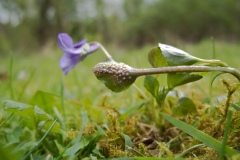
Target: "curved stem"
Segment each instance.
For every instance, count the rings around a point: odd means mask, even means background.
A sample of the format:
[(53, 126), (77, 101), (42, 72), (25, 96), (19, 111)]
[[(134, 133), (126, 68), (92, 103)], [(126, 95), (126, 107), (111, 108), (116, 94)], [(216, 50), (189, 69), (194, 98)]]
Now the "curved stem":
[(172, 66), (170, 67), (152, 68), (133, 69), (129, 72), (133, 75), (136, 76), (140, 76), (154, 74), (172, 73), (187, 72), (220, 72), (229, 73), (236, 77), (240, 82), (240, 71), (234, 68), (228, 67), (219, 67), (201, 66)]
[(108, 59), (112, 59), (112, 57), (102, 44), (98, 42), (89, 42), (92, 43), (97, 43), (101, 49), (107, 57)]
[(133, 87), (135, 87), (139, 92), (142, 96), (143, 98), (148, 99), (147, 95), (135, 84), (133, 82)]

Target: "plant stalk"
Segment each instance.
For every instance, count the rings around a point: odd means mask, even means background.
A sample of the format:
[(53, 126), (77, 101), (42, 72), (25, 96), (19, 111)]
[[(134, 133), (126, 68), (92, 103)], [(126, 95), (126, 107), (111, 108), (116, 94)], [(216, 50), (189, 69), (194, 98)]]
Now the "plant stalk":
[(170, 66), (170, 67), (152, 68), (133, 69), (130, 71), (131, 75), (133, 75), (137, 77), (139, 76), (155, 74), (173, 73), (188, 72), (220, 72), (229, 73), (236, 77), (240, 82), (240, 71), (234, 68), (228, 67), (220, 67), (202, 66)]
[(108, 59), (112, 59), (112, 56), (110, 54), (101, 43), (93, 41), (94, 42), (89, 42), (90, 44), (93, 43), (97, 43), (98, 44), (100, 48), (104, 53)]

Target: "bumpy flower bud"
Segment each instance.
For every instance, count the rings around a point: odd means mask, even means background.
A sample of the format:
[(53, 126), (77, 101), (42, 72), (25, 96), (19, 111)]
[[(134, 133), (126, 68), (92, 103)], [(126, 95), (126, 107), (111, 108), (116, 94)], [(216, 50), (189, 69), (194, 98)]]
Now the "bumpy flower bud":
[(93, 71), (95, 75), (101, 82), (105, 84), (105, 86), (114, 92), (120, 92), (126, 89), (131, 86), (134, 82), (136, 80), (137, 76), (135, 76), (130, 72), (135, 69), (123, 63), (119, 63), (112, 60), (110, 60), (108, 61), (102, 62), (97, 64), (93, 69)]

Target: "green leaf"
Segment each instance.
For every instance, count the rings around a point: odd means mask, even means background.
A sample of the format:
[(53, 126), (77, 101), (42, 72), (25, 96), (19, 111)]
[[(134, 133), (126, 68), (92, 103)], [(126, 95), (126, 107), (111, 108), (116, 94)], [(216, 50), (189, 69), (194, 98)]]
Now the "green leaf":
[[(162, 44), (159, 43), (159, 47), (156, 47), (151, 50), (148, 55), (148, 59), (150, 63), (153, 67), (158, 68), (166, 66), (188, 65), (190, 65), (199, 62), (203, 61), (202, 60), (187, 53), (181, 50), (168, 45)], [(196, 81), (202, 78), (202, 76), (198, 74), (184, 73), (169, 73), (167, 77), (167, 81), (169, 89), (173, 89), (174, 87)], [(151, 95), (155, 96), (154, 94)], [(153, 93), (153, 92), (154, 91), (150, 92)]]
[(212, 60), (203, 59), (193, 56), (188, 53), (177, 48), (173, 47), (169, 45), (159, 43), (159, 47), (161, 51), (163, 56), (167, 62), (169, 66), (189, 65), (192, 65), (196, 63), (200, 63), (204, 65), (213, 66), (220, 66), (224, 67), (228, 66), (227, 64), (219, 60), (211, 59)]
[[(82, 137), (80, 141), (77, 142), (79, 143), (74, 143), (74, 145), (67, 149), (65, 153), (64, 152), (63, 156), (75, 156), (85, 154), (87, 155), (92, 153), (92, 152), (96, 147), (96, 143), (99, 142), (100, 137), (102, 137), (97, 133), (98, 134), (94, 133), (95, 134), (91, 134), (82, 136)], [(68, 159), (71, 159), (71, 157), (68, 157)]]
[(4, 103), (5, 109), (11, 109), (19, 111), (22, 111), (31, 107), (30, 105), (14, 101), (10, 100), (5, 100)]
[(166, 97), (170, 90), (170, 89), (167, 88), (163, 86), (164, 87), (159, 87), (156, 97), (156, 100), (159, 106), (162, 106)]
[(33, 107), (30, 105), (26, 104), (10, 100), (5, 100), (4, 103), (4, 110), (9, 111), (7, 112), (12, 112), (16, 115), (20, 115), (25, 117), (29, 117), (29, 118), (33, 117), (33, 112), (34, 114)]
[(168, 64), (163, 55), (162, 54), (162, 53), (159, 47), (154, 47), (156, 48), (151, 49), (148, 55), (148, 60), (151, 65), (156, 68), (161, 67), (168, 66)]
[(230, 108), (227, 113), (226, 123), (224, 128), (224, 132), (222, 144), (221, 149), (222, 147), (221, 153), (220, 151), (219, 159), (222, 160), (224, 159), (225, 149), (227, 145), (227, 142), (230, 130), (232, 119), (233, 112)]
[(197, 111), (196, 107), (192, 100), (186, 97), (182, 97), (184, 98), (179, 99), (178, 104), (178, 106), (176, 110), (175, 115), (180, 116), (186, 116), (187, 114), (196, 113)]
[(36, 121), (38, 122), (46, 120), (53, 120), (53, 118), (41, 109), (37, 106), (35, 104), (34, 109), (34, 113)]
[(34, 150), (38, 148), (38, 147), (43, 141), (54, 126), (56, 122), (56, 120), (53, 121), (53, 122), (46, 132), (43, 136), (37, 143), (35, 146), (36, 147), (34, 147), (30, 150), (24, 155), (22, 155), (22, 158), (21, 156), (20, 160), (24, 160), (28, 158), (28, 157)]
[(64, 152), (63, 156), (75, 155), (80, 149), (82, 149), (87, 146), (90, 142), (90, 140), (86, 138), (82, 137), (80, 141), (79, 142), (74, 144), (74, 145), (67, 149), (65, 153)]
[(231, 103), (230, 105), (237, 111), (240, 111), (240, 106), (239, 106), (235, 104)]
[(168, 86), (171, 90), (172, 89), (177, 86), (178, 86), (192, 82), (196, 81), (202, 78), (202, 76), (198, 74), (184, 73), (169, 73), (167, 76), (167, 80)]
[(150, 75), (146, 75), (148, 76), (145, 76), (144, 82), (144, 86), (152, 95), (152, 96), (156, 97), (159, 87), (159, 83), (156, 78)]
[[(7, 101), (4, 101), (4, 110), (14, 113), (14, 115), (19, 115), (25, 117), (27, 117), (28, 118), (22, 121), (26, 121), (26, 123), (28, 126), (29, 127), (33, 125), (34, 123), (34, 125), (38, 124), (40, 128), (42, 124), (42, 126), (44, 129), (48, 129), (52, 124), (53, 122), (53, 118), (36, 105), (34, 107), (30, 105), (22, 103), (9, 100), (5, 100)], [(58, 133), (60, 133), (60, 126), (58, 122), (56, 122), (56, 123), (52, 129), (51, 132)], [(41, 122), (43, 123), (40, 123)]]
[[(52, 127), (51, 132), (52, 133), (62, 133), (60, 129), (61, 128), (59, 123), (57, 121), (53, 127)], [(50, 129), (51, 124), (52, 125), (53, 121), (54, 120), (49, 120), (45, 122), (43, 128), (44, 126), (44, 128), (46, 131), (49, 127)]]
[(106, 137), (106, 134), (104, 130), (103, 131), (102, 127), (97, 124), (95, 124), (95, 125), (97, 129), (99, 134), (101, 135), (105, 135)]
[(201, 62), (201, 59), (198, 58), (191, 55), (186, 52), (179, 49), (171, 46), (169, 45), (159, 43), (159, 47), (164, 58), (167, 62), (169, 66), (187, 65), (191, 65), (197, 63), (197, 62)]
[[(190, 135), (203, 143), (207, 146), (212, 148), (218, 152), (220, 153), (222, 150), (222, 143), (217, 140), (214, 138), (199, 130), (179, 120), (174, 118), (174, 117), (169, 116), (163, 113), (161, 113), (166, 120), (167, 120), (175, 126), (182, 130), (184, 132)], [(231, 148), (232, 147), (226, 146), (225, 149), (225, 156), (231, 156), (235, 154), (240, 153), (236, 150)]]
[(150, 51), (148, 55), (148, 60), (151, 65), (156, 68), (158, 67), (171, 66), (191, 65), (195, 64), (196, 63), (200, 63), (204, 65), (213, 66), (220, 66), (224, 67), (228, 66), (227, 64), (219, 60), (211, 59), (212, 60), (198, 58), (198, 57), (193, 56), (186, 52), (177, 48), (173, 47), (169, 45), (159, 43), (158, 46), (159, 47), (156, 47), (151, 50)]
[(129, 150), (128, 147), (132, 147), (132, 143), (131, 139), (128, 135), (124, 134), (122, 134), (123, 139), (124, 137), (125, 145), (125, 150)]
[(150, 51), (148, 55), (148, 59), (151, 65), (154, 67), (172, 66), (185, 65), (191, 65), (202, 61), (202, 59), (195, 57), (191, 55), (186, 52), (179, 49), (171, 46), (169, 45), (159, 43), (158, 46), (159, 47), (156, 47), (151, 50)]
[(100, 157), (100, 158), (104, 158), (104, 157), (100, 151), (95, 147), (92, 152), (96, 155)]
[(61, 144), (56, 140), (54, 140), (56, 146), (58, 150), (60, 155), (64, 152), (64, 147), (61, 145), (63, 144)]
[(60, 110), (62, 109), (61, 104), (62, 106), (62, 100), (60, 96), (54, 95), (54, 94), (42, 91), (38, 90), (40, 91), (37, 91), (32, 99), (31, 103), (32, 105), (36, 105), (43, 109), (47, 112), (51, 112), (53, 107), (54, 106), (55, 106)]
[(92, 155), (91, 153), (90, 156), (91, 160), (97, 160), (97, 157)]
[[(50, 127), (53, 122), (53, 117), (52, 117), (42, 110), (42, 109), (35, 105), (34, 108), (34, 122), (39, 125), (37, 126), (40, 127), (42, 129), (46, 129), (46, 130)], [(52, 133), (61, 133), (60, 129), (60, 125), (57, 121), (51, 130)]]
[[(63, 154), (63, 156), (68, 156), (68, 158), (69, 160), (73, 160), (76, 156), (76, 152), (80, 149), (84, 147), (86, 143), (89, 143), (89, 140), (87, 139), (82, 140), (83, 138), (83, 132), (87, 124), (88, 120), (87, 112), (85, 111), (81, 111), (80, 114), (80, 116), (82, 120), (82, 126), (81, 124), (80, 130), (77, 137), (74, 141), (72, 146), (67, 149), (66, 150)], [(81, 143), (81, 147), (80, 145), (79, 143)]]

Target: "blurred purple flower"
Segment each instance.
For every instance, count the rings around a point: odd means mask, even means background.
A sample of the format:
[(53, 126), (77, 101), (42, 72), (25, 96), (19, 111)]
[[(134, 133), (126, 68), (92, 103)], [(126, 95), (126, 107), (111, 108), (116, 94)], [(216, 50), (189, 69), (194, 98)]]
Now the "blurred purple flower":
[(87, 40), (85, 39), (75, 44), (73, 42), (72, 38), (66, 33), (62, 33), (58, 34), (58, 43), (60, 47), (64, 53), (64, 55), (62, 56), (59, 64), (63, 71), (66, 76), (70, 70), (76, 66), (79, 62), (83, 60), (91, 53), (95, 51), (99, 48), (99, 44), (97, 43), (87, 43)]

